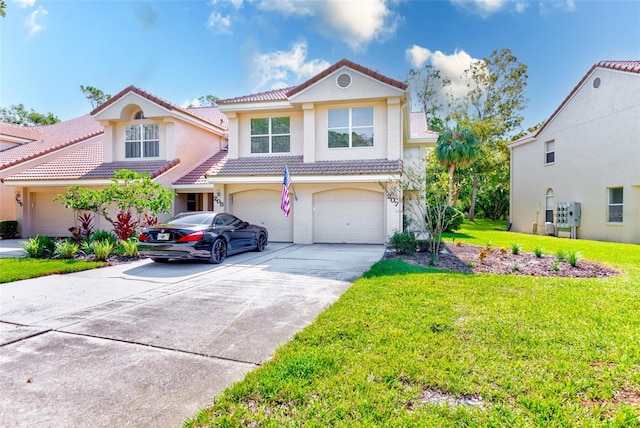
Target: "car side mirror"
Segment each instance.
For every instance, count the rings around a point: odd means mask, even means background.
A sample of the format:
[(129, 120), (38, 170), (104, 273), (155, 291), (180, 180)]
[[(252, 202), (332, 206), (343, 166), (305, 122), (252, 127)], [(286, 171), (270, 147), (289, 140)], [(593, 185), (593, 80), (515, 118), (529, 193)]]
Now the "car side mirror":
[(245, 221), (244, 223), (243, 221), (242, 228), (246, 228), (249, 227), (250, 223)]

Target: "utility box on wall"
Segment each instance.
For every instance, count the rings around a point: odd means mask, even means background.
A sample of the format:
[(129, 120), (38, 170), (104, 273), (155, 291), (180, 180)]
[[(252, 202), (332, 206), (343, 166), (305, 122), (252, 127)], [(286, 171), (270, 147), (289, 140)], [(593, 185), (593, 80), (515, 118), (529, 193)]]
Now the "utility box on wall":
[(581, 203), (572, 201), (568, 201), (566, 202), (561, 202), (557, 204), (556, 212), (557, 218), (556, 216), (557, 227), (561, 228), (576, 227), (580, 226), (581, 208)]

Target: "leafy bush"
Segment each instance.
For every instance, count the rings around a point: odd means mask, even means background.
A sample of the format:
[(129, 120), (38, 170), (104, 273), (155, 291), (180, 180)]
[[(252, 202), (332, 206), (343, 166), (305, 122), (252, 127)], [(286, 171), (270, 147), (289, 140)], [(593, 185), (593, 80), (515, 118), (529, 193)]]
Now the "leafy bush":
[(522, 244), (518, 243), (512, 243), (511, 246), (512, 254), (517, 255), (519, 254), (522, 248)]
[(108, 239), (103, 241), (93, 241), (92, 246), (94, 255), (98, 261), (105, 261), (108, 257), (113, 251), (115, 247)]
[(116, 220), (112, 223), (114, 227), (114, 231), (117, 236), (119, 240), (127, 240), (135, 235), (139, 222), (133, 218), (133, 214), (129, 211), (121, 211), (117, 213)]
[(416, 251), (417, 246), (417, 242), (413, 234), (406, 231), (401, 232), (395, 231), (394, 235), (388, 239), (388, 245), (395, 249), (398, 254), (402, 254), (413, 255)]
[(534, 253), (536, 257), (540, 258), (543, 256), (544, 252), (544, 248), (535, 246), (537, 247), (534, 248)]
[(91, 238), (92, 243), (93, 242), (100, 241), (108, 241), (113, 245), (111, 246), (115, 247), (117, 243), (117, 239), (116, 238), (111, 232), (104, 230), (99, 230), (95, 232), (94, 232)]
[[(460, 211), (448, 205), (445, 210), (444, 217), (444, 226), (443, 232), (452, 232), (460, 229), (464, 221), (464, 214)], [(438, 218), (437, 214), (435, 212), (431, 214), (431, 218)], [(429, 216), (426, 220), (428, 221)]]
[(55, 246), (54, 255), (60, 258), (65, 259), (72, 259), (79, 250), (79, 244), (72, 242), (68, 240), (63, 240), (55, 242)]
[(123, 250), (123, 254), (127, 257), (138, 257), (138, 240), (134, 238), (130, 238), (129, 240), (121, 240), (120, 242), (120, 246), (121, 246)]
[(27, 253), (28, 257), (35, 258), (45, 258), (49, 256), (54, 253), (55, 249), (55, 239), (42, 235), (36, 235), (35, 237), (31, 238), (27, 241), (21, 243), (22, 247)]
[(558, 249), (555, 254), (558, 262), (562, 262), (566, 260), (567, 254), (567, 252), (563, 249)]
[(9, 220), (5, 221), (0, 221), (0, 238), (5, 239), (10, 239), (18, 237), (18, 222), (14, 220)]
[(568, 252), (567, 257), (567, 261), (572, 267), (576, 267), (577, 266), (579, 261), (581, 260), (582, 256), (580, 252), (573, 250)]
[(77, 219), (79, 223), (79, 228), (73, 227), (69, 229), (72, 234), (76, 242), (80, 243), (86, 240), (90, 239), (91, 235), (93, 231), (93, 215), (90, 213), (84, 213), (78, 215)]

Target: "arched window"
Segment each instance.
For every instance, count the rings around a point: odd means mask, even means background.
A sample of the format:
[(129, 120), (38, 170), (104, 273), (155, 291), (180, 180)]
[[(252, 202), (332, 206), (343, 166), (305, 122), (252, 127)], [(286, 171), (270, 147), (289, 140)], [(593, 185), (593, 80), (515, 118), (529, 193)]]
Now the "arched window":
[(548, 189), (545, 196), (546, 201), (545, 218), (545, 222), (549, 222), (553, 223), (554, 221), (554, 208), (555, 204), (554, 197), (554, 193), (552, 189)]
[(134, 120), (140, 120), (145, 118), (142, 110), (140, 110), (136, 112), (134, 116)]

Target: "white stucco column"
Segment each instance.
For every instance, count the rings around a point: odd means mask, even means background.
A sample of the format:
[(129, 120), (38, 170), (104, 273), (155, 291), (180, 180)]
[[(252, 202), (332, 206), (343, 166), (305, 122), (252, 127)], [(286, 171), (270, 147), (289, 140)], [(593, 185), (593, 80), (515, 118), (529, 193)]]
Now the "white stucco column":
[(313, 103), (304, 103), (302, 107), (304, 114), (303, 146), (303, 162), (315, 162), (316, 158), (315, 154), (315, 116), (316, 112)]
[(104, 145), (104, 162), (113, 162), (113, 151), (114, 153), (113, 147), (114, 143), (113, 138), (113, 127), (111, 122), (102, 120), (100, 123), (103, 127), (104, 131), (103, 137)]
[(235, 112), (226, 112), (228, 120), (228, 159), (239, 159), (239, 121), (237, 116)]
[(399, 97), (387, 98), (387, 159), (392, 160), (401, 159), (401, 134), (402, 130), (401, 109), (401, 101)]
[(165, 159), (170, 160), (175, 159), (177, 156), (176, 150), (175, 131), (175, 123), (172, 119), (168, 119), (164, 118), (165, 136), (165, 140), (163, 145), (165, 149)]

